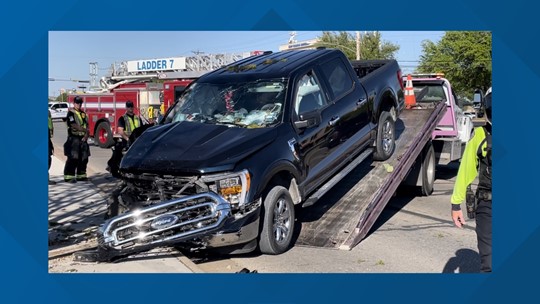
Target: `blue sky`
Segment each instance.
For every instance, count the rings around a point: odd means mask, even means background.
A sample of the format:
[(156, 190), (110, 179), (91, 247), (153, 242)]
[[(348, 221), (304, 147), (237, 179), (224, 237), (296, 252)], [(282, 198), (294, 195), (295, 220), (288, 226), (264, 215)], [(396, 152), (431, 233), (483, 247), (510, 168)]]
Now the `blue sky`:
[[(285, 31), (147, 31), (50, 31), (49, 35), (49, 66), (48, 77), (56, 79), (77, 79), (86, 80), (90, 79), (90, 62), (98, 62), (98, 78), (106, 75), (111, 64), (131, 60), (189, 56), (193, 56), (195, 51), (200, 51), (208, 54), (229, 53), (239, 53), (257, 50), (265, 50), (278, 51), (279, 46), (288, 42), (290, 32)], [(381, 31), (383, 40), (399, 45), (400, 49), (396, 57), (405, 73), (412, 71), (418, 60), (422, 50), (420, 45), (423, 40), (439, 41), (444, 32), (440, 31)], [(70, 81), (49, 81), (49, 96), (58, 96), (61, 89), (69, 89), (76, 88), (78, 84)], [(321, 31), (298, 31), (296, 37), (297, 41), (313, 39), (321, 35)]]

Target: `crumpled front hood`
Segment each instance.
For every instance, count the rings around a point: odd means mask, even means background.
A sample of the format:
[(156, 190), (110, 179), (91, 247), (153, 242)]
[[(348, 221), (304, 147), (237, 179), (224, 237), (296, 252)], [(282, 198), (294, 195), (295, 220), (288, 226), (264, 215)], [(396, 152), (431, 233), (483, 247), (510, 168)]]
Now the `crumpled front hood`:
[(249, 129), (236, 127), (189, 122), (180, 122), (150, 128), (141, 135), (130, 148), (123, 158), (120, 167), (121, 172), (142, 173), (171, 174), (202, 173), (232, 170), (237, 162), (252, 154), (272, 142), (277, 136), (276, 128)]

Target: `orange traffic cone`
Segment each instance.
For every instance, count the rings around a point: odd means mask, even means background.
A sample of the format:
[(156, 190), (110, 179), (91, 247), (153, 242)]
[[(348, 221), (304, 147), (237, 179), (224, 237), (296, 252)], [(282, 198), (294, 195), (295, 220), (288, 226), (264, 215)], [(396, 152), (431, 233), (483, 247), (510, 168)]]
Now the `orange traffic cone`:
[(408, 110), (416, 105), (416, 99), (414, 93), (413, 85), (412, 82), (412, 78), (411, 74), (408, 74), (405, 89), (404, 95), (405, 97), (405, 106)]

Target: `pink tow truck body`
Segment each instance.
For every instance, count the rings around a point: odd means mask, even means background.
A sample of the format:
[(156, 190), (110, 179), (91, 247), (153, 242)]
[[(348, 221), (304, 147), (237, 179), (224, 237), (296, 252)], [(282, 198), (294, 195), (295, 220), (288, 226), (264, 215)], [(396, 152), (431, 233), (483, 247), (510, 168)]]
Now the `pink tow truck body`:
[(432, 134), (432, 138), (436, 155), (437, 163), (443, 165), (456, 160), (460, 160), (465, 145), (471, 136), (473, 128), (473, 123), (471, 118), (464, 113), (457, 103), (457, 97), (453, 90), (449, 81), (444, 78), (442, 74), (413, 74), (412, 79), (414, 91), (418, 107), (428, 107), (436, 102), (442, 100), (446, 103), (447, 109), (445, 114)]

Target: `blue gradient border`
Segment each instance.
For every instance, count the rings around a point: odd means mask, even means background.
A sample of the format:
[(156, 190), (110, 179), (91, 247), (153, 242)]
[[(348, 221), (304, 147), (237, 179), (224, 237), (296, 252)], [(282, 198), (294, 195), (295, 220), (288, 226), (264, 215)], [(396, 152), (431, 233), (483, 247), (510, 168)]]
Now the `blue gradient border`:
[[(0, 121), (4, 144), (0, 151), (3, 162), (3, 209), (0, 215), (0, 232), (4, 280), (2, 286), (3, 296), (8, 302), (37, 303), (53, 301), (57, 303), (135, 302), (178, 301), (252, 303), (362, 302), (366, 301), (432, 303), (466, 303), (525, 299), (537, 296), (537, 279), (529, 279), (527, 273), (536, 274), (540, 268), (536, 255), (540, 242), (539, 215), (540, 204), (536, 194), (538, 165), (538, 145), (536, 128), (538, 101), (537, 91), (540, 67), (535, 46), (537, 12), (526, 0), (516, 0), (504, 6), (487, 1), (407, 1), (366, 2), (362, 1), (335, 1), (318, 4), (308, 0), (240, 1), (211, 1), (186, 3), (110, 1), (65, 1), (61, 4), (53, 4), (43, 1), (10, 2), (4, 5), (4, 15), (1, 20), (3, 37), (0, 74), (5, 113)], [(294, 30), (491, 30), (493, 34), (493, 78), (495, 110), (494, 155), (495, 163), (494, 254), (493, 263), (494, 273), (489, 275), (409, 274), (390, 275), (366, 274), (272, 274), (243, 276), (190, 274), (180, 275), (77, 275), (47, 274), (47, 159), (46, 110), (42, 105), (47, 96), (48, 58), (48, 31), (61, 30)]]

